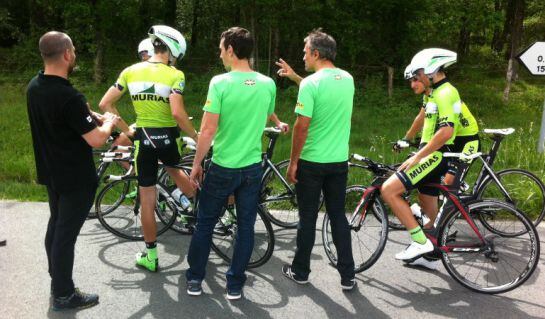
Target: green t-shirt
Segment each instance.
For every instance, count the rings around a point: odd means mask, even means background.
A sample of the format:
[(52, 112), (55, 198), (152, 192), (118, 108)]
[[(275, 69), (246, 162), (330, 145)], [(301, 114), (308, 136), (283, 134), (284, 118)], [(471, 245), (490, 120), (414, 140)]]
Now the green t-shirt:
[(311, 118), (307, 139), (300, 157), (304, 160), (321, 163), (343, 162), (348, 160), (349, 152), (349, 142), (354, 93), (354, 84), (353, 77), (346, 71), (336, 68), (325, 68), (303, 79), (300, 85), (297, 103), (295, 109), (295, 113)]
[(442, 81), (436, 85), (427, 100), (425, 108), (425, 117), (423, 126), (421, 143), (428, 143), (439, 129), (446, 126), (454, 127), (454, 132), (449, 140), (444, 145), (452, 145), (456, 136), (457, 129), (459, 125), (459, 118), (462, 108), (462, 104), (457, 90), (447, 81)]
[(176, 127), (177, 123), (172, 115), (169, 99), (169, 95), (172, 93), (182, 94), (185, 87), (185, 78), (183, 72), (175, 68), (162, 63), (142, 62), (128, 67), (122, 71), (115, 84), (116, 87), (124, 93), (128, 90), (136, 113), (136, 127)]
[(219, 115), (219, 122), (214, 141), (212, 161), (221, 166), (229, 168), (239, 168), (251, 165), (261, 161), (262, 147), (261, 138), (269, 116), (274, 112), (276, 93), (276, 86), (272, 79), (257, 72), (230, 72), (213, 77), (210, 83), (206, 102), (202, 110)]

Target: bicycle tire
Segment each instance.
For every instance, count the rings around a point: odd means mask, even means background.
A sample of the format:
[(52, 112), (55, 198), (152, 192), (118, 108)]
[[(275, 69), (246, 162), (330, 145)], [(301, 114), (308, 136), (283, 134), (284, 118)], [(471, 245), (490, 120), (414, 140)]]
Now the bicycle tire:
[[(183, 235), (189, 235), (193, 234), (196, 221), (196, 216), (193, 215), (194, 211), (192, 213), (176, 211), (176, 217), (170, 228), (174, 231)], [(177, 187), (173, 180), (164, 168), (165, 167), (161, 167), (159, 171), (158, 184), (161, 184), (168, 192), (168, 194), (171, 194), (173, 190)], [(172, 212), (167, 216), (165, 213), (167, 212), (165, 206), (166, 204), (161, 202), (161, 198), (158, 196), (158, 212), (162, 222), (167, 224), (170, 219), (170, 215)], [(192, 209), (195, 209), (196, 205), (195, 201), (197, 196), (191, 198), (192, 204)], [(185, 168), (178, 168), (181, 170), (188, 176), (190, 175), (190, 171)], [(176, 204), (171, 203), (173, 208)]]
[[(144, 239), (141, 229), (140, 212), (140, 206), (138, 194), (137, 176), (131, 176), (124, 179), (107, 184), (101, 191), (97, 197), (95, 204), (98, 219), (103, 226), (110, 232), (119, 237), (130, 240), (139, 241)], [(158, 208), (156, 204), (155, 212), (157, 227), (157, 236), (161, 235), (169, 229), (175, 219), (174, 214), (169, 221), (163, 222), (159, 216)], [(171, 210), (174, 210), (170, 203), (166, 202)], [(116, 191), (116, 187), (120, 187), (121, 191)], [(108, 204), (113, 200), (115, 200), (113, 205)]]
[[(367, 170), (365, 166), (349, 162), (348, 179), (347, 185), (350, 186), (367, 185), (371, 185), (373, 181), (376, 177), (371, 172)], [(391, 229), (398, 230), (405, 230), (405, 227), (393, 213), (387, 205), (386, 206), (380, 197), (375, 200), (381, 201), (382, 206), (386, 208), (386, 211), (388, 215), (388, 225)]]
[[(294, 184), (289, 186), (293, 188), (289, 191), (283, 182), (281, 181), (273, 170), (269, 168), (264, 174), (262, 179), (261, 196), (261, 204), (266, 217), (274, 224), (283, 228), (292, 229), (297, 227), (299, 220), (297, 201)], [(275, 164), (275, 167), (284, 178), (289, 164), (289, 160), (285, 160)], [(279, 200), (275, 200), (275, 198), (286, 198)]]
[[(490, 198), (503, 200), (514, 205), (519, 210), (525, 213), (532, 221), (535, 227), (545, 218), (545, 186), (541, 180), (534, 174), (528, 171), (521, 169), (506, 169), (497, 172), (496, 174), (509, 194), (516, 202), (510, 202), (506, 196), (501, 191), (494, 180), (490, 177), (484, 180), (478, 189), (476, 198), (481, 199)], [(535, 217), (531, 218), (532, 212), (536, 212)]]
[[(356, 186), (348, 186), (346, 190), (347, 197), (345, 203), (346, 213), (351, 230), (352, 250), (355, 263), (355, 272), (358, 273), (370, 268), (380, 257), (385, 247), (388, 236), (388, 218), (385, 208), (381, 202), (375, 199), (363, 220), (359, 221), (361, 214), (361, 210), (356, 211), (357, 206), (361, 199), (367, 187), (355, 185)], [(329, 215), (325, 214), (323, 219), (322, 236), (325, 251), (328, 259), (335, 268), (337, 264), (337, 255), (330, 229), (331, 229)], [(374, 241), (378, 244), (370, 249), (367, 244)], [(371, 237), (378, 231), (378, 238)], [(361, 243), (368, 251), (362, 250)], [(365, 240), (360, 239), (361, 236), (366, 236)], [(359, 249), (355, 248), (358, 245)]]
[[(263, 212), (262, 208), (258, 206), (255, 226), (254, 243), (253, 252), (247, 267), (254, 268), (261, 266), (267, 262), (271, 257), (274, 249), (275, 241), (274, 233), (270, 222)], [(224, 260), (230, 264), (237, 234), (237, 226), (236, 217), (232, 211), (225, 209), (213, 232), (212, 244), (211, 247), (214, 252)]]
[[(123, 175), (127, 172), (119, 162), (113, 162), (116, 164), (111, 166), (112, 162), (101, 162), (97, 168), (97, 175), (98, 185), (100, 186), (107, 183), (104, 178), (108, 170), (117, 169), (121, 169), (119, 171), (115, 171), (113, 175)], [(97, 218), (96, 207), (95, 208), (96, 199), (100, 192), (97, 188), (95, 199), (88, 215), (89, 219)]]
[[(477, 200), (467, 204), (467, 211), (474, 220), (476, 215), (484, 213), (497, 213), (501, 211), (503, 219), (495, 219), (499, 223), (505, 223), (507, 227), (513, 227), (508, 225), (517, 223), (519, 227), (525, 229), (520, 236), (502, 236), (494, 232), (488, 232), (487, 228), (483, 226), (479, 227), (480, 223), (474, 223), (488, 245), (482, 245), (480, 240), (463, 217), (459, 210), (453, 210), (448, 214), (440, 225), (438, 241), (440, 247), (447, 247), (450, 251), (442, 253), (442, 261), (447, 271), (455, 280), (468, 289), (481, 293), (490, 294), (504, 293), (520, 286), (532, 275), (539, 261), (540, 251), (539, 236), (532, 222), (526, 215), (507, 203), (494, 200)], [(508, 269), (517, 271), (516, 277), (511, 278), (508, 273)], [(526, 250), (517, 257), (516, 249), (520, 248)], [(503, 267), (499, 272), (493, 272), (504, 264), (509, 267)], [(501, 225), (497, 224), (493, 228), (498, 229)], [(470, 251), (476, 248), (480, 251)], [(457, 251), (453, 251), (454, 247), (457, 247)], [(469, 280), (475, 277), (474, 281)]]

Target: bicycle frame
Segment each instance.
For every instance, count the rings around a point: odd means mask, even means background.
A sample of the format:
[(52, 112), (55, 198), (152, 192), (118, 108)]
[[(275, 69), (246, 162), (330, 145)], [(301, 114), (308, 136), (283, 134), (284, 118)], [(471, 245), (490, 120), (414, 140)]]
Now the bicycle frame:
[[(478, 252), (483, 250), (486, 245), (486, 241), (480, 232), (475, 223), (462, 204), (460, 199), (447, 186), (438, 184), (428, 184), (427, 186), (439, 189), (442, 194), (452, 201), (455, 207), (459, 210), (466, 221), (479, 239), (481, 244), (467, 245), (456, 245), (438, 246), (438, 239), (427, 232), (426, 235), (432, 242), (435, 246), (439, 248), (442, 252), (447, 253), (456, 251), (459, 252)], [(360, 211), (357, 226), (355, 226), (354, 219), (351, 223), (351, 227), (357, 229), (364, 219), (370, 206), (373, 205), (377, 195), (380, 191), (382, 186), (379, 185), (375, 186), (371, 186), (366, 189), (354, 211), (353, 215)], [(443, 213), (438, 218), (437, 222), (442, 228), (443, 218)]]
[(285, 178), (279, 171), (274, 163), (271, 161), (276, 143), (279, 134), (275, 132), (265, 132), (265, 136), (269, 139), (267, 149), (262, 155), (262, 166), (267, 168), (263, 175), (262, 184), (269, 171), (271, 171), (279, 178), (286, 190), (285, 193), (275, 197), (264, 200), (264, 202), (269, 202), (280, 201), (292, 198), (295, 192), (288, 182)]
[[(479, 157), (482, 163), (482, 167), (472, 188), (471, 195), (471, 199), (475, 199), (480, 190), (481, 186), (485, 184), (488, 179), (493, 179), (500, 189), (505, 197), (511, 202), (513, 202), (511, 197), (497, 176), (494, 172), (492, 168), (498, 153), (500, 145), (504, 137), (502, 136), (492, 136), (493, 143), (489, 153)], [(471, 166), (471, 164), (460, 177), (459, 181), (463, 181), (466, 177)]]

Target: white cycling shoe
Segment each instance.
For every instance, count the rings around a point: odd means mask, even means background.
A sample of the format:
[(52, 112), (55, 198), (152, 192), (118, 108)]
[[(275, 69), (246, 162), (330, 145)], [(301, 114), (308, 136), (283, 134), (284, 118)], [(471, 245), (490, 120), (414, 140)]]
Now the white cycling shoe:
[(408, 261), (413, 260), (417, 257), (422, 255), (433, 251), (434, 249), (433, 243), (427, 238), (426, 241), (423, 245), (413, 241), (404, 251), (400, 252), (395, 255), (395, 259), (400, 260)]
[(413, 266), (417, 266), (425, 268), (431, 270), (437, 270), (439, 266), (440, 261), (438, 260), (432, 260), (428, 259), (425, 257), (421, 257), (409, 263), (408, 264), (408, 265)]

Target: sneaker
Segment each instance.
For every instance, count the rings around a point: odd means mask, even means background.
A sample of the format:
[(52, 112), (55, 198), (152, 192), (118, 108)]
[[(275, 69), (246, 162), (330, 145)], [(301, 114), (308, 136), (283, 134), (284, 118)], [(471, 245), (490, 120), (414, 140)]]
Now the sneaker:
[(242, 290), (234, 289), (227, 289), (227, 299), (230, 300), (238, 300), (242, 298)]
[(425, 244), (420, 244), (416, 242), (413, 241), (405, 250), (395, 255), (395, 259), (409, 261), (407, 260), (412, 260), (426, 253), (428, 253), (434, 250), (434, 247), (432, 242), (428, 239), (427, 238)]
[(284, 264), (282, 268), (282, 273), (288, 278), (299, 284), (306, 284), (308, 283), (308, 279), (303, 279), (293, 272), (292, 269), (291, 265), (287, 264)]
[(357, 281), (356, 283), (355, 278), (350, 278), (352, 279), (342, 279), (341, 282), (341, 286), (343, 291), (350, 291), (355, 287), (357, 286)]
[(413, 266), (417, 266), (425, 268), (431, 270), (436, 270), (439, 266), (439, 260), (434, 260), (427, 258), (424, 256), (421, 257), (413, 261), (408, 263), (408, 265)]
[(54, 311), (58, 311), (72, 309), (82, 309), (91, 307), (97, 305), (99, 301), (98, 295), (94, 294), (89, 294), (83, 293), (78, 289), (76, 288), (73, 294), (69, 296), (65, 297), (58, 297), (53, 299), (53, 303), (52, 308)]
[(158, 270), (158, 258), (154, 259), (155, 260), (150, 260), (146, 252), (136, 253), (136, 264), (152, 272), (157, 272)]
[(200, 281), (196, 280), (190, 280), (188, 281), (187, 282), (187, 294), (193, 296), (198, 296), (202, 294), (202, 286)]

